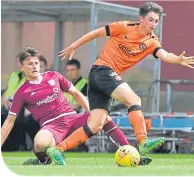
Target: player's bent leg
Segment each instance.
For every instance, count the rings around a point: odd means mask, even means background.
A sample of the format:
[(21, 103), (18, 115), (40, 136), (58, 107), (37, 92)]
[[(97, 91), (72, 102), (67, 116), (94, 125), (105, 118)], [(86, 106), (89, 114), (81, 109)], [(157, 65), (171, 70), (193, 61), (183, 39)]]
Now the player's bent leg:
[[(112, 136), (111, 140), (112, 140), (116, 142), (115, 146), (116, 145), (118, 145), (118, 144), (122, 146), (123, 145), (127, 145), (128, 143), (126, 139), (124, 134), (123, 133), (117, 126), (113, 121), (111, 117), (108, 114), (107, 116), (103, 126), (103, 130), (104, 130), (108, 138)], [(86, 113), (78, 115), (77, 119), (73, 124), (65, 137), (66, 138), (76, 130), (81, 127), (85, 125), (86, 124), (87, 124), (90, 114), (91, 113)], [(119, 139), (118, 137), (116, 138), (117, 133), (119, 135)], [(112, 134), (113, 131), (114, 133), (114, 135), (110, 135)], [(118, 141), (115, 141), (116, 140), (114, 139), (118, 139)], [(113, 137), (115, 134), (115, 138)], [(119, 131), (116, 130), (118, 129)], [(119, 140), (119, 144), (118, 142)]]
[(92, 110), (90, 115), (88, 119), (88, 123), (74, 131), (72, 134), (56, 146), (58, 146), (58, 147), (61, 151), (65, 151), (71, 149), (84, 142), (88, 140), (87, 139), (99, 132), (102, 128), (105, 120), (108, 113), (108, 111), (101, 109), (96, 109)]
[(63, 141), (58, 144), (58, 146), (54, 146), (50, 148), (47, 149), (47, 152), (50, 158), (54, 160), (57, 164), (63, 165), (63, 163), (61, 163), (63, 160), (64, 159), (63, 152), (69, 148), (71, 146), (75, 146), (72, 144), (76, 142), (71, 142), (75, 140), (74, 138), (76, 137), (77, 138), (81, 135), (80, 132), (81, 131), (83, 130), (83, 126), (87, 124), (88, 117), (90, 116), (90, 113), (83, 113), (85, 114), (78, 115), (76, 120), (71, 126), (67, 132), (64, 138), (66, 138)]
[(111, 96), (115, 99), (121, 102), (130, 109), (133, 105), (137, 105), (138, 109), (138, 110), (133, 109), (135, 110), (129, 112), (129, 120), (134, 129), (134, 132), (139, 143), (143, 142), (147, 137), (147, 134), (145, 122), (143, 115), (140, 109), (141, 105), (141, 100), (133, 91), (127, 83), (122, 83), (112, 92)]
[[(60, 143), (56, 146), (58, 147), (52, 147), (47, 149), (47, 152), (50, 158), (52, 158), (56, 162), (59, 164), (63, 165), (61, 162), (62, 156), (59, 154), (65, 151), (73, 148), (80, 144), (84, 143), (85, 142), (92, 136), (100, 131), (101, 131), (102, 128), (106, 119), (106, 117), (108, 113), (108, 111), (101, 109), (95, 109), (91, 111), (91, 114), (89, 118), (88, 119), (88, 123), (74, 131), (72, 134)], [(55, 155), (57, 153), (60, 155)]]
[(111, 96), (115, 99), (121, 102), (127, 106), (129, 115), (128, 113), (129, 120), (134, 130), (137, 140), (139, 144), (139, 150), (140, 154), (144, 154), (148, 153), (153, 149), (157, 148), (158, 146), (162, 145), (165, 140), (164, 138), (160, 138), (152, 140), (152, 139), (147, 138), (147, 134), (145, 122), (143, 114), (141, 108), (141, 102), (140, 98), (136, 95), (127, 83), (122, 83), (112, 92)]
[[(53, 160), (56, 164), (63, 165), (65, 166), (66, 164), (64, 158), (64, 154), (61, 152), (54, 149), (50, 149), (48, 152), (49, 147), (53, 147), (56, 143), (52, 133), (48, 130), (45, 129), (41, 130), (40, 130), (35, 137), (34, 141), (35, 153), (35, 154), (40, 160), (41, 156), (46, 157), (49, 159)], [(54, 156), (49, 156), (49, 154), (51, 150), (52, 151), (52, 155)]]
[(25, 165), (46, 165), (51, 163), (52, 161), (48, 156), (46, 152), (46, 149), (47, 151), (48, 147), (51, 147), (55, 145), (55, 140), (52, 133), (50, 131), (43, 129), (44, 130), (40, 130), (36, 135), (34, 139), (34, 153), (37, 158), (38, 159), (29, 159), (22, 164)]

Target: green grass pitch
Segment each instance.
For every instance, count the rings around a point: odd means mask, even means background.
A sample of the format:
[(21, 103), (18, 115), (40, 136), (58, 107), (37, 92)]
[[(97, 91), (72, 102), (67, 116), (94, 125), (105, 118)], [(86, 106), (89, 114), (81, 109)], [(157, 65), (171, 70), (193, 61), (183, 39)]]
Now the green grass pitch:
[(5, 162), (8, 167), (12, 171), (17, 174), (26, 176), (30, 175), (37, 176), (70, 176), (74, 175), (89, 176), (150, 176), (152, 175), (159, 176), (194, 176), (194, 154), (173, 155), (165, 154), (152, 154), (149, 156), (153, 158), (153, 162), (147, 166), (139, 166), (135, 168), (127, 168), (119, 167), (115, 164), (114, 159), (114, 154), (110, 153), (109, 154), (105, 153), (95, 153), (97, 154), (89, 153), (90, 154), (84, 153), (66, 153), (66, 159), (67, 165), (66, 167), (62, 166), (58, 166), (53, 164), (45, 166), (23, 166), (22, 163), (29, 158), (35, 158), (32, 152), (5, 152), (2, 154)]

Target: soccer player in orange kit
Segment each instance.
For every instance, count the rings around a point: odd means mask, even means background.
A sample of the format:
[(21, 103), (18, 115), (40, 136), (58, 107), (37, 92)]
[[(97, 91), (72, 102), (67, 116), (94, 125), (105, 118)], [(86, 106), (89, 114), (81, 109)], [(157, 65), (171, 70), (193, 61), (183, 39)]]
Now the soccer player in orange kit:
[(76, 146), (81, 142), (85, 142), (90, 137), (101, 131), (105, 120), (109, 113), (113, 98), (127, 106), (129, 120), (134, 129), (135, 134), (139, 145), (139, 150), (140, 154), (145, 154), (162, 144), (166, 140), (163, 138), (151, 139), (147, 137), (147, 134), (144, 117), (141, 108), (141, 99), (138, 97), (127, 83), (123, 81), (119, 74), (130, 68), (150, 54), (152, 54), (155, 58), (159, 58), (165, 62), (182, 65), (190, 68), (194, 68), (191, 64), (194, 64), (194, 57), (184, 57), (185, 52), (178, 56), (163, 49), (158, 39), (153, 31), (159, 23), (160, 18), (163, 12), (163, 8), (157, 4), (152, 2), (145, 2), (140, 8), (140, 22), (123, 21), (119, 22), (115, 22), (90, 32), (85, 35), (60, 52), (60, 55), (63, 59), (67, 57), (72, 58), (77, 48), (87, 42), (89, 42), (94, 39), (100, 37), (110, 36), (109, 40), (107, 41), (103, 50), (99, 57), (95, 62), (92, 67), (89, 74), (88, 93), (91, 114), (86, 125), (78, 129), (57, 146), (50, 150), (50, 154), (51, 158), (55, 158), (55, 152), (60, 151), (65, 151)]

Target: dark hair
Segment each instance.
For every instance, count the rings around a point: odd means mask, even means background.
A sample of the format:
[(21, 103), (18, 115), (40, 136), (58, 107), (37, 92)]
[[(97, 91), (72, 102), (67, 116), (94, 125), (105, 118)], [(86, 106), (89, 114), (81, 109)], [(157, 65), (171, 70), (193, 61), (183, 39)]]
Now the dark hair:
[(18, 58), (21, 65), (23, 64), (24, 60), (25, 60), (29, 57), (35, 57), (39, 58), (39, 54), (38, 50), (34, 49), (36, 48), (29, 47), (25, 47), (23, 52), (19, 53)]
[(161, 16), (163, 12), (163, 8), (159, 5), (153, 2), (145, 2), (140, 8), (139, 15), (144, 17), (145, 16), (150, 12), (154, 12), (158, 14), (159, 14), (159, 18)]
[(77, 69), (80, 69), (81, 67), (81, 65), (79, 61), (75, 59), (70, 59), (72, 60), (68, 60), (66, 64), (66, 66), (69, 65), (76, 65)]
[(39, 55), (39, 61), (41, 61), (46, 65), (44, 66), (48, 66), (48, 63), (46, 59), (43, 55)]

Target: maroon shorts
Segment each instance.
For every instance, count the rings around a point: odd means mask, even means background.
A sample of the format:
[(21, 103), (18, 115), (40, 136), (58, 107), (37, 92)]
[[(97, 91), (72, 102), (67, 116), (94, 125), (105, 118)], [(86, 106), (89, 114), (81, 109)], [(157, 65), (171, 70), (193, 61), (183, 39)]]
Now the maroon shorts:
[(83, 126), (87, 123), (88, 118), (90, 115), (90, 113), (81, 113), (83, 114), (71, 115), (62, 117), (53, 121), (49, 123), (44, 125), (41, 129), (41, 130), (45, 129), (50, 131), (55, 139), (56, 143), (56, 145), (60, 143), (61, 142), (72, 133), (77, 129)]

